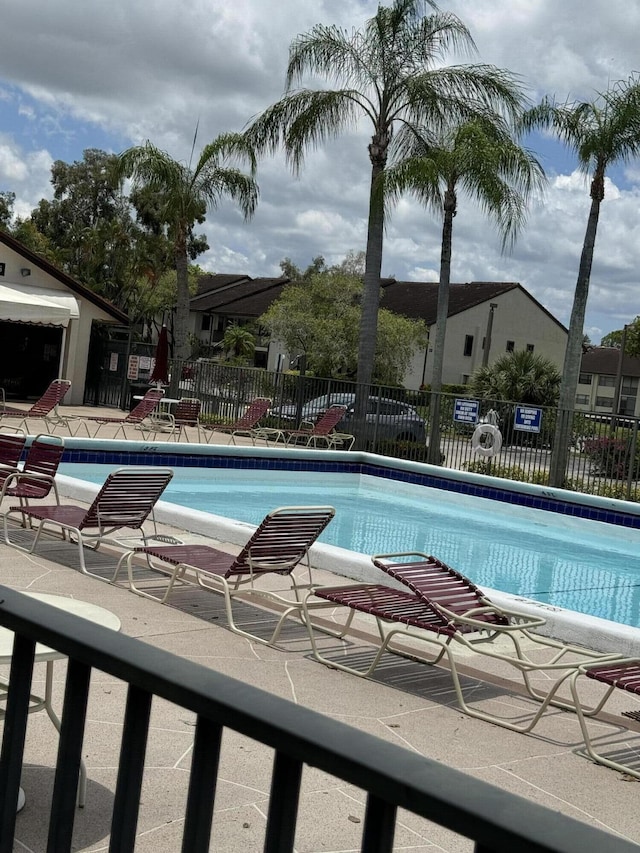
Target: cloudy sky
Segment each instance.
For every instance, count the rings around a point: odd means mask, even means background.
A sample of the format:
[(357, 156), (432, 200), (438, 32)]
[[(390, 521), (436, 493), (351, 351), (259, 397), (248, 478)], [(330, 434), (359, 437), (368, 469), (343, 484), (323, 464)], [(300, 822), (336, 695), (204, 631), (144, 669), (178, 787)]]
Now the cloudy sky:
[[(220, 133), (241, 130), (250, 119), (281, 96), (290, 40), (319, 22), (357, 28), (377, 10), (376, 0), (145, 0), (4, 0), (0, 44), (0, 191), (16, 192), (16, 213), (26, 216), (42, 197), (51, 197), (50, 170), (53, 160), (77, 161), (87, 147), (116, 152), (149, 139), (177, 159), (188, 159), (197, 125), (199, 147)], [(308, 156), (300, 176), (292, 177), (280, 155), (263, 160), (259, 168), (260, 204), (248, 225), (230, 202), (209, 215), (204, 227), (211, 249), (197, 261), (211, 272), (236, 272), (256, 276), (279, 275), (279, 262), (286, 256), (304, 268), (319, 253), (331, 264), (365, 247), (369, 169), (366, 124)], [(611, 0), (450, 0), (439, 7), (458, 15), (469, 28), (479, 49), (476, 60), (506, 68), (519, 75), (533, 102), (546, 94), (588, 101), (613, 82), (638, 71), (637, 33), (640, 29), (640, 4)], [(549, 139), (535, 137), (530, 143), (550, 178), (546, 192), (531, 205), (528, 223), (511, 255), (501, 255), (497, 234), (471, 202), (461, 198), (454, 226), (452, 281), (518, 281), (563, 323), (568, 324), (589, 203), (588, 186), (569, 153)], [(602, 206), (585, 328), (594, 343), (640, 313), (640, 162), (612, 171)], [(387, 226), (382, 275), (411, 280), (438, 280), (440, 223), (408, 199), (400, 203)]]

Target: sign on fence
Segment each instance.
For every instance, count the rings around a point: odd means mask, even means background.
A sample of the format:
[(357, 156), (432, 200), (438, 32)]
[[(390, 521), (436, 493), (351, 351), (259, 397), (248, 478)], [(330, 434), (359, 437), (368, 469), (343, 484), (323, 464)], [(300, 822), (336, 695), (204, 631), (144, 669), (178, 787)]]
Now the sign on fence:
[(540, 408), (516, 406), (514, 420), (514, 430), (539, 433), (541, 429), (542, 411)]
[(456, 422), (477, 425), (479, 417), (479, 401), (466, 399), (455, 399), (453, 419)]

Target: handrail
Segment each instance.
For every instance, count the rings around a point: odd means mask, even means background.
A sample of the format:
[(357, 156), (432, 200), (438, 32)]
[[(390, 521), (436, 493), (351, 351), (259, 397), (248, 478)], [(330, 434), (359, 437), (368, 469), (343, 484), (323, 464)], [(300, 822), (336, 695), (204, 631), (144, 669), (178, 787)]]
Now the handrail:
[(307, 763), (368, 792), (362, 851), (391, 851), (397, 808), (402, 808), (476, 841), (476, 852), (503, 851), (583, 853), (586, 848), (605, 853), (625, 853), (640, 849), (635, 844), (592, 827), (281, 698), (133, 638), (108, 630), (0, 585), (0, 624), (16, 633), (0, 765), (0, 853), (13, 850), (15, 809), (24, 744), (30, 675), (37, 641), (69, 656), (59, 755), (49, 827), (49, 850), (71, 851), (75, 790), (69, 780), (77, 776), (91, 669), (96, 668), (129, 684), (119, 771), (116, 787), (110, 849), (133, 850), (148, 724), (153, 696), (161, 697), (198, 715), (182, 849), (194, 853), (208, 852), (220, 740), (225, 726), (276, 750), (264, 851), (293, 851), (302, 768)]

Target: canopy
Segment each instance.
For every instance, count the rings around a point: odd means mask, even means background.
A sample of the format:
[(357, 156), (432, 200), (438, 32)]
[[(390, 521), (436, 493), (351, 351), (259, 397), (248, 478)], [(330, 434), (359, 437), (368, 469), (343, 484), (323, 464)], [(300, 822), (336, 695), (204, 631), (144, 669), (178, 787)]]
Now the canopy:
[(78, 302), (70, 293), (44, 288), (12, 284), (13, 285), (0, 284), (0, 321), (22, 322), (35, 324), (67, 326), (72, 318), (80, 317)]

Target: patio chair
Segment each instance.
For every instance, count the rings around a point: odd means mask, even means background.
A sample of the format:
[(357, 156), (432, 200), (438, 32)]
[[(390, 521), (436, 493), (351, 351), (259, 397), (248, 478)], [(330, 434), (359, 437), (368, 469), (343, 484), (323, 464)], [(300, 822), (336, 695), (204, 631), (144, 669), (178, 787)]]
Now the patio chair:
[(116, 425), (117, 428), (113, 438), (115, 438), (121, 433), (126, 440), (126, 426), (132, 426), (137, 427), (153, 414), (159, 405), (164, 395), (163, 389), (151, 388), (144, 394), (143, 398), (129, 413), (125, 418), (96, 417), (84, 418), (85, 426), (87, 422), (98, 424), (92, 437), (95, 438), (103, 427), (107, 425)]
[[(118, 531), (126, 529), (138, 531), (144, 543), (157, 533), (153, 511), (157, 502), (173, 475), (172, 469), (152, 466), (146, 467), (127, 466), (116, 470), (109, 475), (89, 508), (73, 505), (48, 505), (37, 507), (12, 507), (2, 515), (5, 543), (34, 554), (44, 530), (59, 529), (63, 539), (75, 539), (78, 545), (80, 566), (82, 573), (106, 580), (102, 576), (87, 569), (84, 554), (84, 545), (97, 549), (105, 543), (122, 545), (122, 539), (112, 536)], [(8, 519), (15, 512), (30, 522), (38, 522), (35, 538), (29, 548), (25, 548), (9, 539)], [(153, 534), (146, 535), (143, 526), (150, 517), (153, 525)]]
[[(435, 665), (446, 656), (458, 702), (462, 710), (469, 715), (520, 732), (531, 732), (549, 705), (574, 711), (572, 699), (557, 697), (558, 688), (584, 663), (610, 659), (617, 656), (602, 654), (545, 637), (534, 631), (546, 623), (544, 619), (497, 606), (467, 578), (434, 557), (425, 554), (405, 552), (372, 557), (373, 564), (396, 582), (397, 586), (382, 584), (362, 584), (313, 589), (304, 601), (304, 620), (307, 625), (315, 658), (326, 665), (363, 677), (372, 676), (385, 650), (416, 659), (415, 641), (424, 642), (427, 647), (435, 647), (433, 656), (424, 662)], [(520, 675), (528, 696), (540, 703), (532, 718), (521, 723), (469, 705), (463, 694), (454, 650), (456, 646), (483, 657), (506, 664)], [(347, 634), (356, 611), (375, 617), (378, 646), (370, 664), (362, 669), (322, 654), (316, 641), (310, 615), (312, 609), (346, 607), (349, 612), (346, 620), (338, 631), (322, 626), (323, 632), (342, 638)], [(537, 672), (546, 674), (548, 689), (541, 691), (535, 687), (530, 676)], [(393, 645), (399, 637), (411, 642), (411, 647)], [(544, 661), (539, 657), (541, 650), (550, 653)]]
[(242, 417), (232, 424), (210, 424), (206, 425), (205, 429), (212, 432), (224, 433), (228, 433), (230, 437), (229, 444), (236, 444), (235, 438), (240, 436), (249, 437), (255, 446), (256, 429), (260, 421), (266, 414), (271, 406), (272, 402), (271, 398), (261, 397), (257, 397), (250, 403)]
[(141, 423), (139, 427), (142, 432), (153, 436), (154, 441), (160, 434), (165, 434), (168, 439), (174, 438), (179, 442), (182, 435), (188, 443), (189, 439), (187, 427), (195, 428), (197, 432), (198, 442), (201, 443), (201, 426), (199, 417), (202, 405), (201, 401), (197, 398), (180, 398), (173, 412), (165, 411), (154, 412), (152, 416)]
[[(614, 744), (608, 739), (596, 748), (587, 724), (587, 718), (593, 717), (600, 713), (616, 689), (640, 698), (640, 658), (621, 658), (609, 662), (583, 663), (572, 676), (570, 683), (575, 708), (582, 732), (587, 754), (595, 762), (640, 779), (640, 757), (637, 747), (633, 748), (628, 742)], [(588, 681), (599, 683), (607, 689), (596, 704), (588, 708), (581, 698), (580, 691)], [(640, 721), (640, 709), (620, 713), (636, 722)], [(604, 750), (610, 750), (605, 755)]]
[(24, 449), (26, 441), (26, 434), (22, 428), (16, 428), (15, 432), (6, 432), (4, 431), (0, 433), (0, 477), (4, 474), (16, 471)]
[[(48, 434), (40, 434), (34, 438), (29, 447), (22, 468), (18, 468), (18, 463), (12, 468), (8, 467), (0, 469), (0, 503), (7, 497), (18, 498), (21, 508), (29, 505), (29, 500), (40, 500), (46, 498), (52, 491), (58, 505), (59, 498), (55, 481), (55, 476), (64, 452), (64, 441), (61, 437)], [(22, 446), (18, 454), (18, 447), (21, 438), (24, 447), (25, 437), (2, 434), (0, 438), (0, 448), (4, 445), (20, 458)]]
[(343, 418), (347, 410), (347, 406), (334, 404), (325, 410), (314, 423), (310, 421), (303, 421), (298, 430), (283, 430), (279, 429), (261, 430), (259, 434), (266, 438), (276, 441), (282, 440), (288, 445), (300, 445), (318, 447), (318, 442), (328, 448), (335, 447), (338, 440), (340, 444), (349, 443), (349, 450), (356, 438), (344, 433), (334, 434), (335, 427)]
[(59, 414), (58, 406), (71, 388), (70, 380), (56, 379), (51, 382), (43, 394), (29, 409), (23, 410), (4, 406), (0, 415), (1, 419), (20, 419), (18, 426), (28, 431), (28, 420), (34, 419), (43, 420), (47, 428), (52, 431), (57, 426), (65, 426), (72, 435), (69, 422), (76, 419)]
[[(301, 615), (302, 602), (300, 592), (311, 587), (310, 548), (335, 515), (335, 508), (328, 506), (287, 506), (273, 510), (264, 519), (237, 556), (204, 544), (154, 545), (136, 548), (120, 560), (111, 582), (117, 582), (121, 567), (126, 563), (130, 589), (140, 595), (167, 603), (176, 583), (195, 584), (224, 596), (227, 620), (230, 630), (244, 637), (269, 645), (276, 644), (284, 620), (293, 613)], [(237, 596), (244, 600), (255, 597), (261, 602), (284, 608), (268, 640), (238, 626), (233, 616), (233, 600)], [(133, 559), (145, 555), (151, 567), (169, 574), (168, 584), (161, 598), (138, 586), (134, 577)], [(293, 593), (293, 598), (282, 595), (277, 591), (255, 585), (262, 579), (275, 574), (287, 577), (289, 586), (285, 592)], [(292, 572), (302, 561), (306, 566), (306, 582), (300, 582)]]

